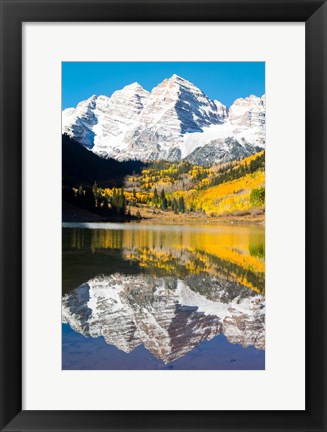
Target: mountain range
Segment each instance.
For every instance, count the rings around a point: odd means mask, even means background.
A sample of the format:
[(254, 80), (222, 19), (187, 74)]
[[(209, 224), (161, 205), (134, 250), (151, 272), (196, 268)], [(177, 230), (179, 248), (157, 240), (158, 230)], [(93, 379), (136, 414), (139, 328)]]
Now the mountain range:
[(94, 338), (103, 337), (107, 343), (127, 353), (142, 345), (156, 357), (166, 364), (182, 357), (203, 342), (211, 339), (220, 334), (224, 334), (230, 343), (239, 344), (245, 347), (253, 346), (258, 349), (265, 349), (265, 299), (247, 288), (222, 279), (212, 279), (210, 286), (210, 295), (198, 292), (190, 287), (188, 282), (172, 277), (159, 278), (144, 274), (130, 275), (116, 273), (108, 276), (97, 276), (64, 295), (62, 301), (62, 322), (70, 325), (75, 331), (85, 336)]
[(145, 162), (156, 160), (178, 161), (187, 160), (193, 163), (203, 165), (240, 159), (262, 150), (265, 146), (265, 96), (259, 97), (253, 95), (238, 99), (228, 108), (217, 100), (212, 100), (193, 84), (185, 79), (175, 74), (163, 81), (150, 92), (137, 83), (130, 84), (108, 96), (93, 96), (81, 102), (74, 108), (68, 108), (62, 111), (62, 132), (102, 158), (112, 158), (118, 161), (137, 160)]

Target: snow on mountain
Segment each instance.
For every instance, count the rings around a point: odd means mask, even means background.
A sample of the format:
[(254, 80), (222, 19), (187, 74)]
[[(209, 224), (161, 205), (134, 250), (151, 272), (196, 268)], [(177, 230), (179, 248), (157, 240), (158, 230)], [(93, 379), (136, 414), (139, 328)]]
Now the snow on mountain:
[(93, 132), (95, 133), (93, 151), (101, 156), (115, 156), (116, 149), (121, 152), (127, 132), (137, 126), (139, 117), (144, 107), (144, 105), (149, 94), (142, 86), (137, 83), (126, 86), (121, 90), (114, 92), (107, 103), (101, 103), (107, 97), (103, 96), (99, 96), (100, 101), (96, 105), (95, 115), (98, 119), (98, 123), (93, 128)]
[(142, 344), (155, 356), (167, 363), (182, 357), (202, 342), (223, 333), (231, 343), (238, 343), (245, 347), (254, 346), (258, 349), (265, 349), (265, 316), (264, 297), (257, 294), (246, 288), (221, 281), (211, 287), (210, 299), (191, 289), (187, 282), (173, 277), (157, 278), (145, 274), (133, 275), (116, 274), (108, 276), (97, 276), (64, 296), (62, 302), (62, 320), (78, 332), (86, 336), (95, 338), (103, 336), (106, 342), (127, 353)]
[(217, 111), (220, 118), (224, 121), (227, 119), (228, 115), (228, 108), (219, 101), (217, 100), (215, 100), (213, 101), (217, 108)]
[(98, 119), (95, 113), (96, 104), (97, 100), (97, 96), (93, 95), (93, 96), (86, 100), (79, 103), (76, 108), (69, 108), (63, 111), (62, 116), (62, 132), (67, 134), (74, 139), (82, 144), (87, 148), (92, 149), (95, 135), (95, 133), (92, 128), (98, 123)]
[(174, 74), (149, 92), (136, 82), (113, 93), (112, 97), (102, 96), (93, 96), (89, 99), (78, 104), (76, 108), (69, 108), (63, 111), (62, 132), (67, 134), (98, 155), (104, 157), (110, 157), (120, 160), (136, 159), (145, 161), (161, 159), (176, 161), (184, 159), (203, 164), (231, 160), (252, 154), (265, 146), (265, 99), (251, 95), (243, 99), (237, 99), (229, 109), (217, 100), (211, 101), (196, 85)]
[(260, 98), (253, 95), (249, 96), (250, 97), (237, 99), (229, 109), (229, 122), (232, 126), (234, 136), (239, 140), (244, 138), (245, 141), (251, 142), (259, 146), (263, 147), (265, 140), (265, 95)]
[(140, 118), (140, 122), (148, 128), (156, 127), (162, 129), (162, 134), (166, 136), (173, 135), (179, 136), (181, 134), (196, 132), (201, 132), (203, 127), (213, 124), (218, 124), (223, 122), (224, 116), (222, 112), (218, 112), (217, 105), (213, 102), (199, 89), (190, 82), (174, 74), (173, 76), (165, 80), (153, 89), (141, 114)]
[(231, 124), (234, 125), (250, 127), (259, 127), (265, 124), (265, 95), (262, 98), (252, 95), (245, 98), (240, 98), (235, 101), (232, 105), (229, 110), (229, 119)]

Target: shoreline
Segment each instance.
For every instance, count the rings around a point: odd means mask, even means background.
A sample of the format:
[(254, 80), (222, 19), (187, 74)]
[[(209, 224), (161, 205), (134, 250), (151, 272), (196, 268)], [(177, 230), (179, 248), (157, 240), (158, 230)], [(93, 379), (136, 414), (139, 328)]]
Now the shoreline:
[[(156, 208), (154, 214), (152, 208), (146, 207), (139, 207), (131, 208), (132, 211), (130, 216), (104, 217), (96, 213), (65, 203), (62, 210), (62, 222), (65, 223), (95, 223), (99, 222), (104, 223), (116, 223), (165, 224), (183, 225), (184, 224), (233, 225), (265, 225), (265, 213), (262, 209), (258, 209), (241, 214), (234, 214), (218, 216), (194, 212), (190, 213), (182, 213), (176, 214), (170, 211), (163, 211)], [(137, 210), (141, 213), (141, 218), (136, 217)]]
[(230, 217), (212, 218), (175, 218), (144, 218), (140, 219), (114, 218), (103, 218), (99, 216), (90, 218), (85, 217), (79, 218), (62, 218), (62, 223), (123, 223), (130, 224), (128, 223), (147, 225), (154, 224), (169, 225), (199, 224), (216, 225), (250, 225), (265, 226), (265, 218), (249, 218), (237, 216), (236, 217), (228, 216)]
[(213, 216), (201, 213), (191, 212), (193, 213), (182, 213), (176, 214), (172, 212), (162, 211), (156, 214), (151, 214), (149, 211), (141, 212), (142, 219), (139, 221), (142, 223), (152, 223), (154, 222), (163, 224), (167, 223), (182, 224), (199, 224), (197, 223), (206, 224), (232, 224), (230, 225), (236, 224), (241, 225), (248, 224), (259, 225), (265, 223), (265, 212), (248, 212), (245, 214), (234, 214), (217, 216)]

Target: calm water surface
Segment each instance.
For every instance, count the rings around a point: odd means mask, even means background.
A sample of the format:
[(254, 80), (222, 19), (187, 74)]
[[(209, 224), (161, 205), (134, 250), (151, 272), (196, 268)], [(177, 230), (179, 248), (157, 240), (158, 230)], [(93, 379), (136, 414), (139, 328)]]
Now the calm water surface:
[(264, 228), (260, 226), (170, 225), (134, 223), (127, 224), (109, 223), (95, 224), (65, 223), (63, 227), (62, 369), (265, 369), (265, 307)]

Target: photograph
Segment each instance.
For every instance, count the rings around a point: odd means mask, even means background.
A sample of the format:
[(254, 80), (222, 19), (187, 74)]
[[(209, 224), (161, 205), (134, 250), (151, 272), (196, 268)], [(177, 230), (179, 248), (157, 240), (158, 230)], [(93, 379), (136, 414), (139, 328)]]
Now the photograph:
[(266, 129), (265, 62), (62, 62), (62, 118), (62, 297), (61, 302), (62, 348), (62, 370), (265, 370), (265, 163)]
[(213, 432), (327, 432), (326, 323), (327, 120), (327, 0), (232, 0), (148, 0), (39, 0), (1, 1), (1, 137), (1, 246), (0, 431), (89, 432)]

